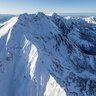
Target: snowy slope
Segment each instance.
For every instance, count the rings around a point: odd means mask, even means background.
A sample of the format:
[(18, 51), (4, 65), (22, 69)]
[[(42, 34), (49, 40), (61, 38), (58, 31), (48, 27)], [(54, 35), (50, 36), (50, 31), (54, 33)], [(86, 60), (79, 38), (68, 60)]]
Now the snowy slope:
[(0, 27), (2, 24), (3, 23), (13, 17), (15, 15), (8, 15), (6, 14), (2, 15), (4, 14), (0, 14)]
[[(0, 29), (0, 84), (0, 96), (95, 96), (96, 94), (96, 49), (95, 51), (96, 45), (95, 40), (96, 32), (95, 34), (96, 28), (95, 21), (96, 20), (89, 17), (83, 18), (65, 18), (61, 17), (55, 13), (51, 16), (48, 16), (43, 13), (38, 12), (40, 13), (29, 15), (31, 14), (22, 14), (18, 16), (16, 16), (12, 18), (8, 21), (3, 23), (3, 24)], [(89, 23), (89, 19), (94, 21), (90, 22)]]

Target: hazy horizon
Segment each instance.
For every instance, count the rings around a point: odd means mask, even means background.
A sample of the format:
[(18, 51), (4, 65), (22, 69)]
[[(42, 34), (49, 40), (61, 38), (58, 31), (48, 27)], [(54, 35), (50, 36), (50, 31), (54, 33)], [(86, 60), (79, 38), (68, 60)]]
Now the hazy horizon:
[(79, 0), (81, 1), (73, 0), (64, 0), (60, 1), (52, 0), (24, 0), (26, 1), (22, 0), (13, 0), (15, 1), (11, 0), (0, 0), (0, 14), (15, 14), (30, 13), (28, 14), (39, 12), (49, 13), (53, 12), (60, 13), (66, 13), (64, 14), (69, 13), (95, 13), (96, 11), (96, 0)]
[[(58, 15), (65, 16), (96, 16), (96, 13), (57, 13)], [(4, 13), (6, 14), (0, 14), (0, 16), (13, 15), (13, 16), (16, 15), (20, 15), (18, 14), (10, 14)], [(28, 13), (31, 14), (35, 14), (33, 13)], [(21, 13), (19, 14), (23, 14), (25, 13)], [(36, 13), (38, 13), (37, 11)]]

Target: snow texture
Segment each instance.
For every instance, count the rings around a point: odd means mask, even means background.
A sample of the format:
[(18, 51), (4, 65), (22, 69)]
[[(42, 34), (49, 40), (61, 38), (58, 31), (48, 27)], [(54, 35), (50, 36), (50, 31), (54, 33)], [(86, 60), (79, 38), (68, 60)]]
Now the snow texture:
[(11, 19), (1, 24), (0, 29), (0, 84), (0, 96), (96, 96), (96, 17), (93, 16), (89, 17), (72, 17), (70, 16), (66, 17), (62, 17), (54, 13), (46, 15), (40, 12), (36, 14), (27, 14), (27, 13), (12, 17)]

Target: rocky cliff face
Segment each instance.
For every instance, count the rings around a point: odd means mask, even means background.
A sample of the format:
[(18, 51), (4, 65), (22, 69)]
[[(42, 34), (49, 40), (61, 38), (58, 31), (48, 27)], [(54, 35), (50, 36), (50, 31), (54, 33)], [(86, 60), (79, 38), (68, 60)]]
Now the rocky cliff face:
[(69, 17), (64, 17), (64, 18), (60, 16), (55, 13), (51, 16), (48, 16), (44, 14), (39, 12), (38, 14), (31, 14), (33, 15), (25, 14), (20, 15), (12, 18), (8, 21), (2, 24), (0, 31), (0, 84), (0, 92), (1, 96), (95, 96), (96, 94), (96, 49), (96, 42), (96, 32), (95, 17), (78, 17), (72, 18), (74, 17), (67, 18)]

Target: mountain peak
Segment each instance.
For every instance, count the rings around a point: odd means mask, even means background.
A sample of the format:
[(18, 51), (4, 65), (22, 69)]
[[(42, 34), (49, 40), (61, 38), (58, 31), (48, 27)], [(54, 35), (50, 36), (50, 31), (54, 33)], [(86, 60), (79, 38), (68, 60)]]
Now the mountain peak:
[(53, 17), (57, 17), (55, 18), (60, 17), (57, 13), (53, 13), (52, 16)]
[(46, 15), (42, 12), (38, 12), (37, 15), (39, 17), (44, 17)]

